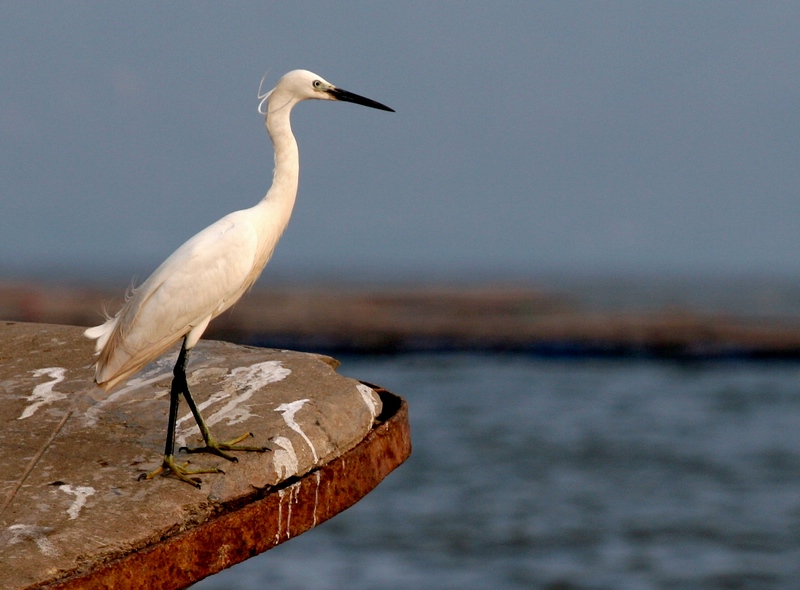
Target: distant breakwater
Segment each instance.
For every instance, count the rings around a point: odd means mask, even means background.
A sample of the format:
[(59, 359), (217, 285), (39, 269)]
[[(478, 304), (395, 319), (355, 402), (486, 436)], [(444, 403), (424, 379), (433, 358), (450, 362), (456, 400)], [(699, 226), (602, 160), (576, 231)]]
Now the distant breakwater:
[[(466, 287), (419, 286), (407, 287), (337, 287), (324, 286), (284, 287), (254, 290), (231, 310), (214, 321), (207, 332), (208, 337), (244, 344), (322, 352), (365, 354), (450, 351), (514, 352), (547, 357), (579, 357), (618, 358), (800, 360), (800, 318), (772, 318), (737, 316), (726, 313), (709, 313), (674, 306), (644, 311), (586, 309), (568, 294), (552, 293), (528, 287), (488, 286)], [(102, 322), (102, 310), (113, 314), (120, 306), (124, 289), (9, 283), (0, 285), (0, 320), (64, 324), (87, 326)]]

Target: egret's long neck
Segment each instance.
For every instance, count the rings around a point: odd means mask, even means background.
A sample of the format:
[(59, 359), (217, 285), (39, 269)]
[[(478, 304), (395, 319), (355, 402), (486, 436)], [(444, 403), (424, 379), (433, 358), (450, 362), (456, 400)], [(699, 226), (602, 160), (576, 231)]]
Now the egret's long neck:
[(289, 221), (295, 201), (298, 188), (299, 170), (299, 156), (297, 144), (290, 125), (290, 113), (293, 103), (272, 95), (267, 106), (266, 126), (273, 143), (275, 155), (275, 166), (272, 185), (263, 199), (252, 209), (256, 216), (254, 220), (259, 226), (260, 243), (256, 265), (259, 271), (266, 264)]
[(290, 114), (293, 104), (284, 104), (275, 108), (272, 102), (282, 102), (279, 97), (272, 96), (270, 100), (269, 108), (266, 120), (266, 126), (274, 147), (275, 157), (275, 165), (273, 183), (265, 198), (272, 201), (279, 201), (291, 210), (297, 193), (299, 174), (299, 155), (297, 143), (291, 129)]

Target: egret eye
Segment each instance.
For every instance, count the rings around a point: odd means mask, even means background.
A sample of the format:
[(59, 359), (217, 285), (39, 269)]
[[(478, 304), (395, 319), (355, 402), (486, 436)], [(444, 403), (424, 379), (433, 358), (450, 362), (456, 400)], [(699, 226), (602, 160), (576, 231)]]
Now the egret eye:
[(314, 80), (312, 84), (315, 89), (319, 89), (322, 88), (322, 82), (319, 80)]

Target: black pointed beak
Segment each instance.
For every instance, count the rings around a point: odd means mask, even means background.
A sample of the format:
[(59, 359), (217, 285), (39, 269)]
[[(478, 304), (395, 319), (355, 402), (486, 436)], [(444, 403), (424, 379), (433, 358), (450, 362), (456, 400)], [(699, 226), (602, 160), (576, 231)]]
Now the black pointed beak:
[(378, 102), (339, 88), (333, 88), (327, 91), (331, 96), (340, 101), (349, 102), (377, 109), (392, 112), (396, 112), (391, 108), (386, 106)]

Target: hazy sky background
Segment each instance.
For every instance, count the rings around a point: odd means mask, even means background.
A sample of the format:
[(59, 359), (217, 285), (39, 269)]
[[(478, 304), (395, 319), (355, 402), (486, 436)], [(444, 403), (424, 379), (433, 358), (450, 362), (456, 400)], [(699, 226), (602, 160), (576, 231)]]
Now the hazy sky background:
[(544, 272), (752, 273), (800, 274), (800, 3), (599, 2), (501, 3), (428, 2), (72, 3), (14, 2), (0, 7), (0, 277), (62, 269), (69, 273), (143, 277), (184, 240), (229, 211), (253, 205), (270, 187), (273, 154), (255, 98), (261, 76), (267, 71), (269, 87), (290, 68), (310, 68), (333, 83), (394, 107), (394, 114), (343, 104), (306, 102), (293, 111), (301, 155), (301, 182), (295, 213), (266, 275), (290, 277), (312, 274), (335, 276), (535, 275)]

